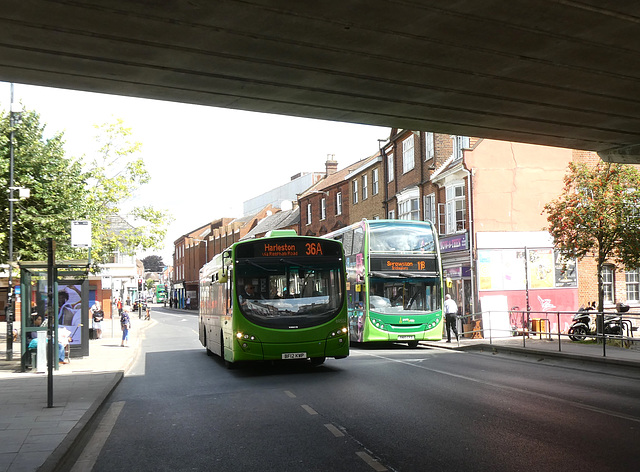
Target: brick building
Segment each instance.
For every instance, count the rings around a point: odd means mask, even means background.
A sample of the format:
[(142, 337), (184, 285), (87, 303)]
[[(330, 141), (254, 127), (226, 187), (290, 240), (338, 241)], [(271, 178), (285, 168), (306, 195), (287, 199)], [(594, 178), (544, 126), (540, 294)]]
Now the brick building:
[[(547, 224), (541, 208), (561, 192), (567, 165), (574, 156), (571, 150), (434, 133), (392, 129), (388, 142), (382, 147), (385, 179), (385, 210), (388, 218), (431, 220), (438, 229), (447, 289), (457, 301), (462, 313), (470, 314), (480, 311), (480, 297), (501, 297), (507, 309), (517, 306), (524, 307), (525, 290), (502, 290), (497, 273), (509, 278), (512, 274), (499, 272), (500, 257), (515, 257), (520, 254), (519, 263), (524, 261), (523, 254), (535, 254), (521, 245), (527, 241), (537, 245), (535, 255), (544, 255), (546, 263), (552, 265), (555, 257), (550, 239), (542, 230)], [(571, 287), (556, 287), (553, 279), (543, 287), (552, 291), (540, 292), (541, 303), (551, 303), (551, 298), (565, 309), (573, 309), (577, 301), (576, 280)], [(491, 263), (482, 265), (494, 271), (493, 286), (488, 277), (483, 279), (487, 284), (483, 293), (478, 272), (478, 234), (482, 234), (481, 240), (488, 247), (480, 248)], [(502, 247), (493, 247), (499, 234)], [(517, 268), (519, 277), (525, 268)]]
[[(349, 174), (358, 169), (366, 167), (367, 164), (376, 159), (377, 154), (354, 163), (339, 171), (337, 170), (338, 164), (331, 155), (326, 162), (326, 172), (325, 177), (298, 196), (298, 203), (300, 210), (300, 220), (298, 234), (312, 236), (320, 236), (350, 224), (350, 212), (352, 205), (351, 182), (346, 179)], [(359, 192), (357, 186), (355, 192)]]
[(358, 167), (346, 175), (345, 180), (350, 184), (350, 196), (349, 221), (354, 223), (363, 219), (378, 219), (385, 218), (384, 195), (382, 183), (383, 183), (383, 166), (381, 154), (379, 153), (366, 160)]

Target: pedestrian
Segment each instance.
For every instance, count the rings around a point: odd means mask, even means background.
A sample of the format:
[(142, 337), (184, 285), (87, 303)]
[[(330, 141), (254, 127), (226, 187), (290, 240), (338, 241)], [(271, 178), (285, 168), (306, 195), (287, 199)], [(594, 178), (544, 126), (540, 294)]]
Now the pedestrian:
[(123, 310), (120, 320), (122, 332), (122, 337), (121, 348), (128, 344), (128, 340), (129, 331), (131, 327), (131, 323), (129, 315), (127, 311)]
[(123, 306), (122, 302), (120, 298), (118, 298), (117, 303), (118, 314), (121, 316), (122, 316), (123, 310)]
[(458, 341), (457, 320), (457, 316), (458, 308), (456, 302), (452, 299), (450, 294), (446, 294), (445, 299), (444, 306), (446, 326), (447, 336), (447, 343), (451, 343), (451, 331), (452, 329), (455, 335), (456, 341)]
[(104, 318), (104, 313), (101, 307), (101, 303), (97, 300), (96, 300), (90, 309), (90, 314), (92, 318), (93, 322), (93, 328), (96, 332), (97, 339), (102, 339), (102, 328), (101, 324)]

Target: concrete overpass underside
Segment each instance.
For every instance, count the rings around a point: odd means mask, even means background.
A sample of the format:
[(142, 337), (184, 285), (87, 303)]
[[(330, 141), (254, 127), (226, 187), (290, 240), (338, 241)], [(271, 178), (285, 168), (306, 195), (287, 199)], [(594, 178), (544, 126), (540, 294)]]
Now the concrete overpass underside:
[(4, 0), (0, 14), (0, 80), (271, 113), (535, 143), (598, 151), (604, 160), (640, 163), (640, 3), (602, 0), (431, 0), (302, 1), (298, 0)]

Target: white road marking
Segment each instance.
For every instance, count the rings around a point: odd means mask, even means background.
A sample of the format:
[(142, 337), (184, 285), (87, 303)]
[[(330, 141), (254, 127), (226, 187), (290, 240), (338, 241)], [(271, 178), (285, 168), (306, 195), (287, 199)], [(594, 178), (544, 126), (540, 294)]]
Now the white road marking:
[(105, 415), (75, 464), (70, 472), (87, 472), (92, 470), (98, 457), (112, 430), (125, 404), (123, 401), (112, 403)]
[(318, 414), (314, 409), (307, 405), (302, 405), (300, 406), (311, 415), (316, 415)]
[(332, 424), (325, 424), (324, 426), (336, 437), (343, 437), (344, 435), (339, 429)]
[(389, 470), (381, 464), (376, 460), (371, 457), (371, 456), (364, 452), (360, 451), (361, 452), (356, 452), (357, 455), (376, 471), (381, 472)]
[(293, 392), (289, 391), (284, 391), (284, 392), (288, 397), (292, 398), (296, 398), (296, 396)]

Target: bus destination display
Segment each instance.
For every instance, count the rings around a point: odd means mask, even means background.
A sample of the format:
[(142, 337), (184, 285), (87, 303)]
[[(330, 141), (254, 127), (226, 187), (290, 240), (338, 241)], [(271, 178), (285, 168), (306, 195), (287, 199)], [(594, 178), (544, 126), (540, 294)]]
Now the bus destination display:
[(327, 256), (340, 256), (340, 246), (332, 241), (300, 240), (261, 240), (254, 243), (239, 246), (237, 255), (241, 258), (250, 257), (293, 257), (302, 256), (306, 257)]
[(435, 259), (396, 258), (372, 258), (370, 263), (371, 265), (371, 270), (378, 271), (384, 271), (421, 272), (432, 272), (437, 273), (436, 263)]

